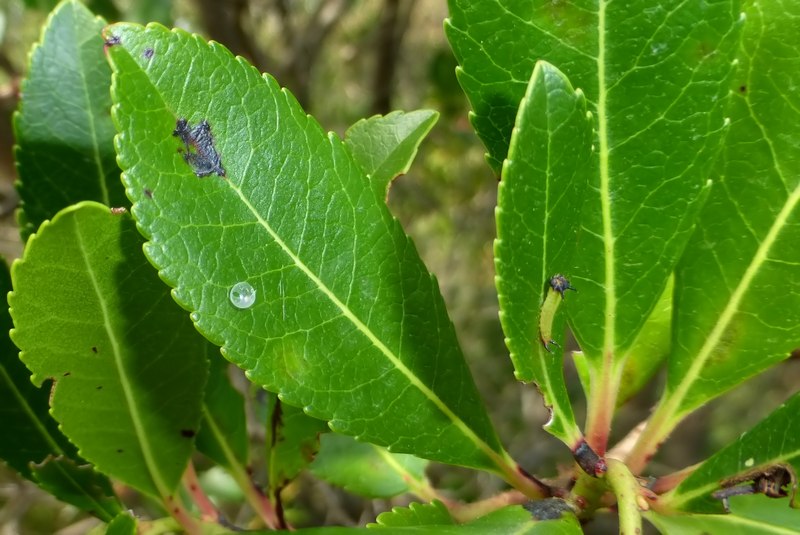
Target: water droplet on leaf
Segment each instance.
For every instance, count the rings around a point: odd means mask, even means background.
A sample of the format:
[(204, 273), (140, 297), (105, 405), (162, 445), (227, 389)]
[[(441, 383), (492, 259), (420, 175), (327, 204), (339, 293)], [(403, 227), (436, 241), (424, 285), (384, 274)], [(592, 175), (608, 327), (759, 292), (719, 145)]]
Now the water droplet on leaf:
[(248, 282), (239, 282), (232, 287), (229, 293), (230, 302), (237, 308), (244, 309), (250, 308), (254, 304), (256, 296), (256, 291)]

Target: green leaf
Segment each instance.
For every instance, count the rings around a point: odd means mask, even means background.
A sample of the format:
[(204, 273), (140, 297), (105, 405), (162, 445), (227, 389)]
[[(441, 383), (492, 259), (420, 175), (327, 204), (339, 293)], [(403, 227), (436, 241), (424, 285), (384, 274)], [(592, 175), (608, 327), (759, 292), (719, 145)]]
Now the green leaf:
[(473, 124), (489, 150), (489, 158), (496, 170), (508, 150), (518, 101), (523, 97), (528, 74), (536, 61), (543, 58), (565, 72), (574, 86), (582, 88), (596, 120), (595, 154), (582, 216), (574, 267), (566, 274), (580, 291), (570, 298), (569, 316), (577, 338), (590, 363), (603, 372), (593, 374), (598, 383), (619, 382), (619, 365), (658, 299), (689, 236), (705, 196), (709, 168), (722, 140), (727, 89), (738, 33), (736, 1), (696, 2), (635, 0), (628, 2), (568, 2), (532, 4), (516, 0), (449, 0), (451, 18), (445, 28), (460, 64), (459, 79), (473, 107)]
[(679, 417), (789, 356), (800, 340), (800, 292), (790, 290), (800, 285), (800, 207), (800, 174), (796, 165), (800, 154), (800, 95), (792, 89), (800, 83), (800, 56), (788, 53), (800, 30), (800, 4), (793, 2), (749, 3), (731, 109), (732, 126), (716, 171), (721, 178), (716, 183), (676, 274), (676, 343), (670, 359), (665, 403)]
[(61, 211), (50, 223), (43, 223), (38, 232), (29, 239), (23, 258), (12, 265), (13, 291), (8, 297), (15, 326), (10, 335), (22, 352), (20, 357), (33, 372), (33, 381), (40, 385), (47, 377), (55, 380), (51, 399), (52, 413), (67, 437), (78, 446), (80, 454), (101, 471), (149, 495), (166, 497), (175, 490), (193, 449), (193, 437), (198, 429), (207, 367), (204, 340), (194, 333), (190, 322), (169, 298), (169, 294), (141, 253), (142, 241), (129, 214), (113, 214), (108, 208), (93, 202), (84, 202)]
[(320, 449), (309, 469), (315, 476), (354, 493), (371, 498), (389, 498), (403, 493), (420, 491), (426, 495), (420, 496), (424, 499), (428, 497), (424, 489), (429, 489), (425, 475), (426, 461), (410, 455), (402, 454), (394, 454), (381, 447), (366, 443), (361, 443), (348, 436), (335, 434), (327, 434), (320, 437)]
[(582, 531), (578, 522), (573, 514), (565, 514), (558, 520), (534, 521), (529, 512), (519, 506), (505, 507), (468, 523), (457, 525), (440, 502), (429, 504), (419, 504), (413, 503), (407, 508), (394, 507), (392, 511), (378, 515), (377, 524), (370, 524), (367, 528), (374, 528), (382, 533), (423, 533), (450, 534), (505, 535), (511, 533), (522, 533), (534, 535), (580, 535)]
[(419, 145), (437, 121), (439, 113), (429, 110), (418, 110), (411, 112), (396, 111), (384, 116), (376, 116), (358, 121), (346, 131), (344, 143), (349, 147), (354, 158), (368, 176), (375, 192), (383, 199), (387, 196), (392, 179), (407, 172), (416, 155)]
[(731, 514), (660, 515), (652, 511), (645, 513), (645, 517), (663, 533), (667, 535), (678, 533), (682, 535), (698, 535), (715, 534), (736, 535), (793, 535), (797, 533), (797, 528), (800, 524), (800, 511), (790, 508), (785, 499), (771, 499), (761, 495), (732, 497), (730, 501)]
[(390, 511), (382, 513), (376, 518), (376, 523), (368, 526), (374, 528), (406, 527), (411, 526), (430, 526), (435, 525), (439, 526), (452, 525), (456, 524), (446, 507), (439, 500), (428, 504), (412, 503), (407, 507), (395, 507)]
[[(526, 94), (521, 103), (499, 189), (496, 214), (497, 236), (495, 247), (496, 284), (500, 303), (500, 317), (518, 380), (536, 382), (552, 415), (545, 429), (572, 447), (582, 439), (576, 424), (563, 376), (564, 320), (557, 316), (553, 335), (540, 333), (540, 312), (553, 275), (568, 272), (573, 257), (592, 146), (591, 116), (587, 114), (585, 100), (580, 90), (574, 90), (562, 72), (546, 62), (538, 62), (533, 70)], [(559, 302), (566, 296), (553, 294)]]
[(644, 385), (651, 379), (668, 356), (670, 351), (672, 318), (672, 307), (674, 284), (674, 277), (670, 277), (664, 290), (655, 307), (647, 319), (630, 349), (624, 366), (617, 402), (618, 407), (641, 390)]
[(33, 464), (31, 468), (34, 481), (43, 489), (62, 501), (73, 505), (105, 521), (109, 521), (122, 511), (122, 506), (115, 496), (110, 483), (106, 477), (96, 472), (92, 466), (87, 464), (78, 464), (72, 459), (60, 455), (60, 457), (49, 457), (39, 464)]
[[(281, 394), (282, 400), (330, 423), (333, 430), (405, 452), (445, 462), (504, 472), (509, 480), (519, 476), (499, 442), (462, 355), (436, 283), (424, 267), (416, 251), (382, 201), (368, 192), (370, 183), (339, 139), (322, 131), (288, 92), (216, 43), (207, 44), (198, 37), (160, 27), (119, 24), (106, 30), (120, 42), (108, 50), (114, 71), (113, 90), (119, 159), (135, 217), (147, 238), (146, 253), (204, 335), (222, 347), (224, 356), (246, 370), (251, 381)], [(211, 126), (201, 154), (180, 154), (189, 144), (172, 135), (183, 118), (196, 130), (203, 120)], [(256, 301), (248, 308), (236, 308), (228, 293), (240, 281), (255, 289)], [(197, 178), (210, 169), (211, 177)]]
[[(80, 459), (75, 448), (58, 429), (56, 421), (49, 415), (50, 382), (37, 389), (31, 382), (29, 372), (17, 356), (18, 351), (7, 334), (13, 326), (7, 307), (0, 309), (0, 419), (3, 426), (3, 438), (0, 442), (0, 458), (24, 477), (36, 483), (62, 501), (76, 506), (107, 522), (121, 510), (108, 481)], [(0, 260), (0, 294), (6, 294), (12, 289), (10, 276), (6, 263)], [(44, 467), (38, 467), (33, 463), (44, 463)]]
[(24, 239), (45, 220), (50, 219), (61, 209), (82, 200), (95, 200), (110, 206), (128, 206), (121, 183), (113, 145), (114, 128), (110, 115), (111, 100), (109, 92), (111, 73), (103, 52), (103, 41), (101, 33), (106, 21), (96, 17), (78, 1), (69, 1), (61, 3), (48, 19), (41, 40), (32, 50), (28, 78), (22, 82), (20, 107), (14, 118), (14, 128), (17, 146), (15, 152), (19, 178), (18, 187), (22, 205), (18, 217)]
[(325, 422), (308, 416), (300, 409), (282, 403), (276, 400), (270, 412), (269, 477), (270, 494), (276, 495), (303, 470), (313, 461), (315, 455), (319, 448), (321, 434), (329, 430)]
[(136, 518), (128, 512), (122, 512), (107, 525), (106, 535), (136, 535), (138, 532)]
[(672, 508), (693, 512), (706, 513), (719, 512), (723, 510), (721, 502), (710, 495), (719, 488), (721, 481), (728, 480), (741, 473), (752, 473), (778, 465), (790, 466), (794, 468), (795, 473), (800, 473), (800, 420), (797, 416), (800, 412), (800, 393), (797, 393), (784, 404), (757, 425), (703, 463), (672, 492), (662, 497), (664, 504)]
[(201, 427), (196, 439), (196, 449), (216, 462), (230, 470), (246, 466), (248, 462), (249, 442), (247, 431), (244, 397), (233, 386), (228, 376), (228, 363), (218, 355), (209, 354), (209, 374), (205, 394)]

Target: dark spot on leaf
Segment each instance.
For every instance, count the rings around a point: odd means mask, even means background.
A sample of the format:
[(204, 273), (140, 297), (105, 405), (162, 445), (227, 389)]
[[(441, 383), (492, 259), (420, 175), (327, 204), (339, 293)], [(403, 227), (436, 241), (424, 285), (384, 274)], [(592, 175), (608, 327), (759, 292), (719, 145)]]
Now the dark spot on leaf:
[(574, 512), (573, 508), (564, 500), (559, 498), (547, 498), (542, 500), (532, 501), (523, 504), (523, 508), (530, 512), (533, 519), (541, 521), (559, 519), (566, 512)]
[(144, 58), (148, 60), (152, 58), (154, 54), (154, 49), (152, 48), (146, 48), (143, 52), (142, 54)]
[(94, 345), (91, 349), (93, 353), (97, 354), (98, 352), (98, 348), (95, 346)]
[(104, 43), (106, 47), (111, 47), (120, 44), (121, 40), (119, 36), (115, 35), (112, 34), (107, 37)]
[(119, 453), (123, 453), (124, 450), (122, 449), (117, 449), (116, 452)]
[(740, 93), (744, 93), (743, 94), (747, 92), (747, 86), (745, 85), (741, 85), (739, 88)]
[(212, 174), (216, 174), (221, 177), (225, 177), (225, 171), (222, 165), (220, 156), (215, 147), (210, 125), (205, 119), (192, 128), (184, 117), (177, 121), (173, 136), (179, 137), (184, 144), (184, 149), (179, 149), (184, 159), (192, 168), (197, 177), (201, 178)]
[(150, 199), (154, 198), (153, 197), (153, 194), (151, 190), (146, 188), (144, 188), (143, 192), (146, 197)]
[(174, 512), (177, 516), (180, 512), (180, 509), (176, 507), (176, 508), (173, 509)]
[(71, 372), (65, 372), (63, 375), (63, 377), (67, 377), (67, 376), (71, 375)]
[(127, 212), (127, 209), (124, 207), (112, 207), (110, 210), (113, 215), (119, 215), (123, 214)]
[(181, 436), (187, 438), (191, 438), (195, 436), (195, 431), (190, 429), (182, 429), (180, 432)]
[(557, 292), (561, 295), (562, 299), (564, 298), (564, 292), (568, 290), (572, 290), (577, 292), (576, 288), (572, 287), (568, 279), (561, 274), (557, 274), (550, 278), (549, 283), (552, 289)]
[(96, 390), (101, 390), (104, 388), (102, 387), (104, 386), (100, 385), (96, 387)]

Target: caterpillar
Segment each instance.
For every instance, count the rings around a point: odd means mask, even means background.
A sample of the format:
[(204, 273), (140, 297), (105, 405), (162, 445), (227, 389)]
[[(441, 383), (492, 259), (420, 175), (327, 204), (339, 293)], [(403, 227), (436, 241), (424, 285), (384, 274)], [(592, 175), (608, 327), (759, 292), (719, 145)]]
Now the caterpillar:
[(561, 302), (564, 298), (564, 292), (568, 290), (578, 291), (570, 284), (568, 279), (559, 273), (550, 278), (548, 292), (540, 311), (539, 324), (539, 333), (540, 339), (544, 347), (548, 352), (552, 353), (551, 345), (559, 346), (558, 344), (552, 337), (552, 328), (555, 314)]

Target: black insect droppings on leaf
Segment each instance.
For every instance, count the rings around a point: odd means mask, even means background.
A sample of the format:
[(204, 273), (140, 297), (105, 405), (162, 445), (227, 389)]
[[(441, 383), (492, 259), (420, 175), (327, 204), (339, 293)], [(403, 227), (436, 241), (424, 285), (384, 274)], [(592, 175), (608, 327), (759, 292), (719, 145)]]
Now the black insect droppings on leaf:
[(123, 453), (124, 450), (122, 449), (117, 449), (116, 452), (119, 453)]
[(574, 512), (573, 508), (564, 500), (560, 498), (545, 498), (547, 499), (526, 502), (523, 506), (524, 509), (531, 513), (532, 518), (539, 521), (552, 520), (559, 519), (565, 513)]
[(104, 43), (105, 47), (109, 47), (117, 45), (121, 43), (121, 38), (117, 35), (112, 35), (114, 34), (110, 35), (106, 38)]
[(191, 438), (195, 436), (195, 431), (190, 429), (182, 429), (180, 432), (181, 436), (185, 438)]
[(739, 88), (739, 92), (744, 94), (745, 93), (747, 92), (747, 86), (745, 85), (741, 85)]
[(96, 387), (96, 390), (101, 390), (104, 388), (102, 387), (104, 386), (100, 385)]
[(180, 149), (184, 159), (192, 168), (195, 174), (200, 178), (215, 174), (221, 177), (225, 177), (225, 171), (222, 165), (221, 158), (215, 147), (213, 137), (209, 123), (205, 119), (192, 128), (184, 117), (177, 121), (173, 136), (180, 137), (186, 149)]
[(93, 353), (97, 354), (98, 352), (98, 348), (95, 346), (94, 345), (91, 349)]
[(146, 48), (143, 52), (142, 54), (144, 58), (148, 60), (152, 58), (154, 54), (154, 49), (152, 48)]
[(71, 375), (71, 372), (65, 372), (63, 375), (63, 377), (66, 377)]
[(153, 193), (150, 189), (146, 188), (144, 188), (143, 191), (144, 195), (149, 199), (152, 199), (153, 197)]

